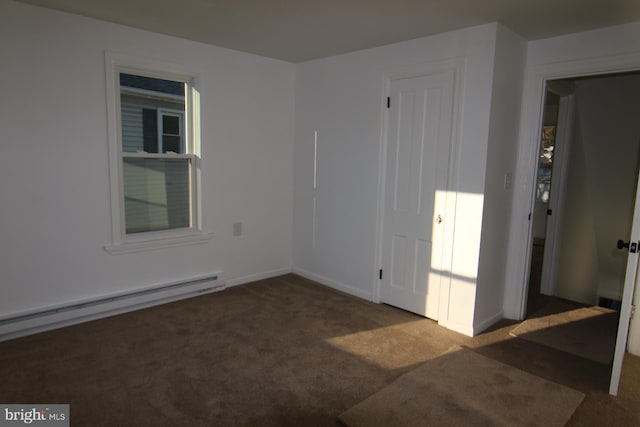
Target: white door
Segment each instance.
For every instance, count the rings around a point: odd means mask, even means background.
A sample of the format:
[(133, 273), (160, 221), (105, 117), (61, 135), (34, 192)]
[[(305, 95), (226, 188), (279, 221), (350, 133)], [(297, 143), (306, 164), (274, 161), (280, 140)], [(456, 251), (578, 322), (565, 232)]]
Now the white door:
[(638, 278), (638, 254), (640, 243), (640, 177), (639, 175), (636, 191), (636, 195), (632, 226), (629, 244), (629, 251), (623, 293), (614, 359), (609, 390), (610, 394), (616, 395), (618, 388), (624, 355), (626, 351), (631, 314), (631, 310), (634, 293), (635, 285)]
[(439, 312), (440, 274), (442, 270), (443, 242), (446, 217), (445, 203), (452, 131), (455, 72), (449, 71), (440, 73), (391, 81), (388, 124), (383, 232), (381, 294), (381, 301), (436, 320)]

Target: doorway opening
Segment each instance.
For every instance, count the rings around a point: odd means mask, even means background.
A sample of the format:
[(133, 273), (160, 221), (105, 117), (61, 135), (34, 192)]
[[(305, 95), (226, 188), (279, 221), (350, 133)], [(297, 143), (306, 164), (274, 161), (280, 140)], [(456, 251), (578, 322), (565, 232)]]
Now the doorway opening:
[[(640, 126), (637, 119), (640, 114), (640, 72), (629, 72), (550, 80), (546, 84), (534, 207), (531, 217), (533, 238), (530, 254), (530, 271), (527, 294), (526, 319), (538, 318), (590, 308), (595, 316), (618, 316), (623, 294), (628, 253), (627, 248), (618, 249), (617, 240), (627, 241), (632, 226), (640, 152)], [(584, 330), (584, 345), (594, 346), (594, 340), (606, 341), (607, 360), (613, 360), (618, 321), (607, 320), (608, 326), (595, 335), (593, 330)], [(594, 328), (593, 321), (577, 321), (569, 315), (576, 327)]]

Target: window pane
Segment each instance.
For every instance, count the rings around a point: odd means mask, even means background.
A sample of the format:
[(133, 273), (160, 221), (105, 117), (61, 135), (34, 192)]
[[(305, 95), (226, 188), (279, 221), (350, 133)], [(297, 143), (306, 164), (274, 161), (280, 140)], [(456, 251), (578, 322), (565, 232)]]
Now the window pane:
[(120, 73), (120, 85), (133, 88), (175, 95), (184, 97), (185, 93), (185, 84), (181, 82), (144, 76), (124, 73)]
[(171, 152), (176, 153), (181, 153), (181, 136), (163, 135), (163, 153)]
[(177, 116), (163, 115), (163, 133), (173, 135), (180, 135), (180, 118)]
[[(120, 73), (120, 117), (122, 148), (122, 152), (135, 152), (158, 153), (163, 134), (181, 135), (182, 122), (185, 112), (185, 83), (181, 82), (136, 75)], [(176, 113), (167, 115), (160, 114), (165, 109)], [(162, 151), (171, 151), (180, 152), (180, 150), (166, 149)]]
[(159, 159), (137, 158), (123, 158), (124, 201), (125, 209), (125, 228), (127, 234), (190, 227), (190, 159)]

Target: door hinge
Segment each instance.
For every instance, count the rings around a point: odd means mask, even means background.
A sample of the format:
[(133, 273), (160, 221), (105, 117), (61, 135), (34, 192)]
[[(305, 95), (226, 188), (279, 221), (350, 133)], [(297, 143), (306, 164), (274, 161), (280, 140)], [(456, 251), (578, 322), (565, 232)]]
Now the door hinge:
[(547, 215), (550, 216), (552, 215), (552, 209), (547, 209)]
[(528, 220), (531, 221), (531, 213), (529, 213), (528, 216)]
[(636, 306), (632, 304), (631, 306), (630, 315), (630, 319), (633, 319), (634, 316), (636, 311)]
[(379, 271), (379, 279), (382, 280), (383, 276), (383, 271), (381, 268)]
[(387, 97), (387, 108), (390, 109), (391, 101), (390, 97)]

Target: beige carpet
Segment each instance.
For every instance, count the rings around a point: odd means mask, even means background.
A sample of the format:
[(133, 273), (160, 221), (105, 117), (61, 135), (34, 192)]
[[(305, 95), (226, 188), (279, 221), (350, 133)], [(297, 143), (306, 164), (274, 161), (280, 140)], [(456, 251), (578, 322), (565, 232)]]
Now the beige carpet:
[(586, 398), (570, 419), (567, 427), (640, 426), (640, 359), (626, 354), (619, 396), (614, 399), (607, 394), (611, 367), (508, 335), (516, 323), (504, 319), (495, 328), (471, 338), (443, 328), (434, 321), (383, 305), (375, 304), (327, 288), (296, 275), (288, 274), (222, 291), (0, 343), (0, 403), (71, 403), (71, 425), (98, 427), (202, 427), (223, 426), (296, 427), (340, 427), (339, 415), (421, 365), (438, 357), (454, 345), (466, 347), (482, 355), (585, 393)]
[(618, 315), (616, 311), (600, 307), (586, 307), (558, 313), (527, 319), (509, 333), (513, 336), (544, 345), (601, 363), (610, 364), (613, 358), (618, 322)]
[(440, 357), (424, 364), (404, 375), (391, 384), (372, 396), (343, 413), (340, 417), (341, 421), (351, 427), (394, 426), (564, 426), (585, 397), (583, 393), (549, 381), (493, 360), (458, 346)]

